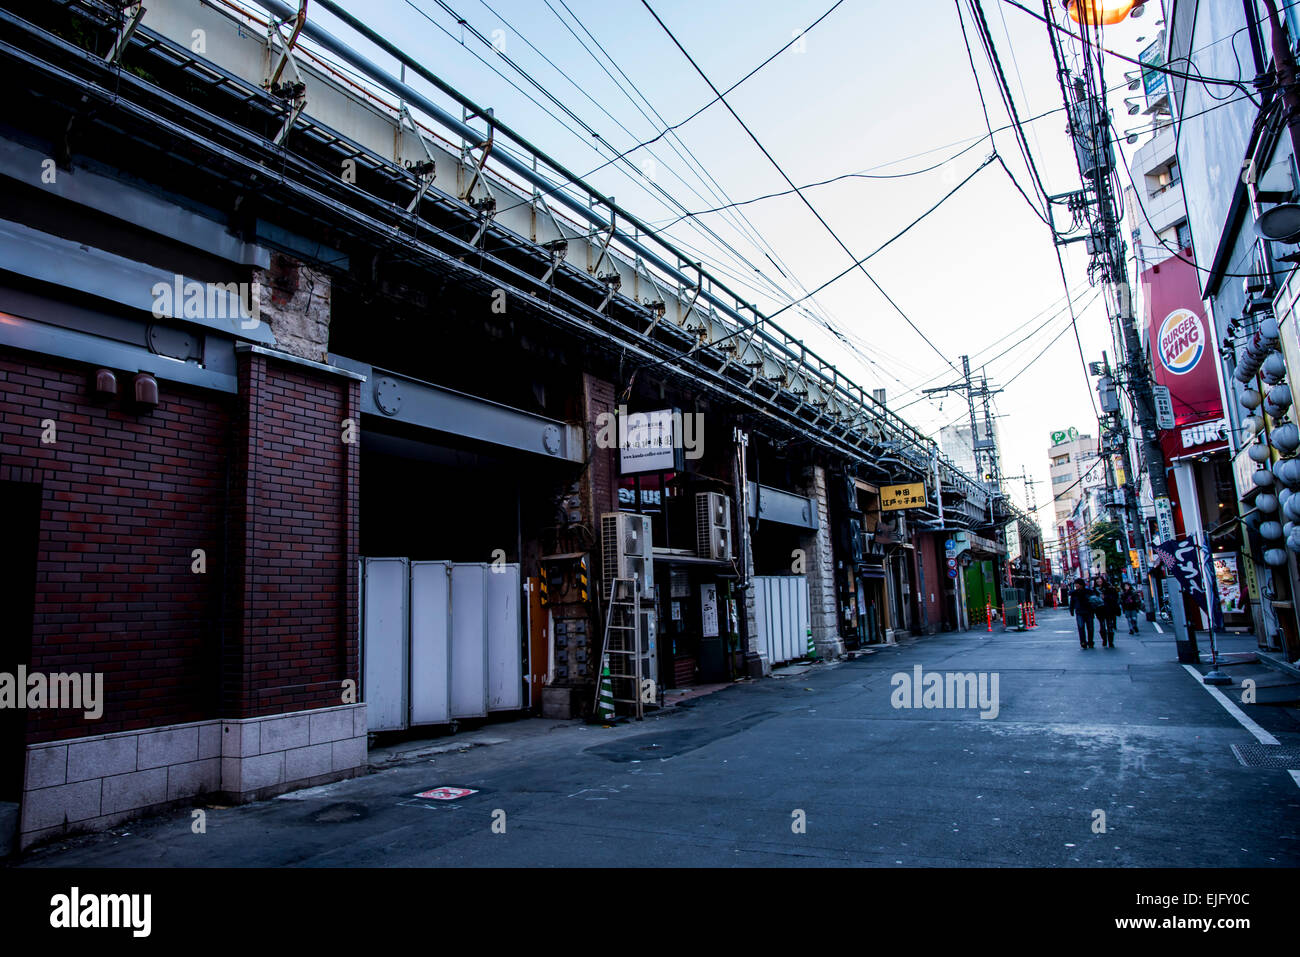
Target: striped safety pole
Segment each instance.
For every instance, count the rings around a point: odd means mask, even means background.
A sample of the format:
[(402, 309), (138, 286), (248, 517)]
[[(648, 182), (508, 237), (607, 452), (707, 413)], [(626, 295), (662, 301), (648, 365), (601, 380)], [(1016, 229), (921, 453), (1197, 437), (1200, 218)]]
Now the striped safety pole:
[(603, 666), (600, 686), (598, 710), (599, 716), (602, 720), (612, 720), (615, 716), (615, 705), (613, 697), (612, 680), (607, 661)]

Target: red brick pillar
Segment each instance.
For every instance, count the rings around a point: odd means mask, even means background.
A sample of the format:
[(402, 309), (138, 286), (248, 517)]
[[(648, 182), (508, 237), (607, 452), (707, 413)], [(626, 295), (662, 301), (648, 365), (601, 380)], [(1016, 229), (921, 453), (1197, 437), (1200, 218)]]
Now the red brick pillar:
[(358, 493), (361, 384), (353, 374), (299, 357), (251, 346), (239, 346), (237, 410), (234, 418), (230, 500), (229, 612), (223, 650), (220, 789), (238, 800), (251, 800), (360, 773), (367, 763), (366, 706), (359, 702), (358, 609)]
[(359, 683), (357, 644), (357, 570), (360, 383), (336, 373), (247, 348), (239, 353), (239, 394), (231, 475), (230, 627), (223, 656), (223, 714), (238, 718), (333, 707), (345, 703), (345, 679)]
[(584, 477), (584, 518), (598, 534), (601, 514), (618, 509), (617, 485), (619, 461), (617, 443), (613, 443), (613, 447), (598, 447), (597, 440), (603, 428), (606, 435), (610, 434), (612, 418), (616, 411), (614, 385), (590, 375), (583, 374), (583, 414), (591, 463)]

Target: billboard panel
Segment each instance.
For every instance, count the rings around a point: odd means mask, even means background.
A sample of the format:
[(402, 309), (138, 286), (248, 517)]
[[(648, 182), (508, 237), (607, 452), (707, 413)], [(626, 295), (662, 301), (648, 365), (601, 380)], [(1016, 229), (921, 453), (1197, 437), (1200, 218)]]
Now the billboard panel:
[(1213, 332), (1204, 312), (1196, 269), (1192, 264), (1174, 256), (1142, 272), (1141, 277), (1155, 384), (1168, 388), (1174, 417), (1174, 428), (1160, 432), (1166, 459), (1171, 460), (1227, 448), (1222, 426), (1223, 416)]

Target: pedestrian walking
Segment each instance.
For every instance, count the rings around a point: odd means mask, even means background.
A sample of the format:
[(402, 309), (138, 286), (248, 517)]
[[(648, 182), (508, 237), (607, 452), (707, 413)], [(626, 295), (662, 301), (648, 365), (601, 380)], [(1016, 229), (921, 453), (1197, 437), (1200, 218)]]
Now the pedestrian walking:
[(1129, 634), (1134, 635), (1138, 634), (1137, 625), (1137, 615), (1142, 603), (1141, 596), (1132, 585), (1125, 583), (1123, 591), (1120, 597), (1121, 606), (1129, 625)]
[(1102, 600), (1101, 606), (1098, 612), (1098, 623), (1104, 647), (1114, 648), (1115, 629), (1117, 620), (1121, 613), (1121, 606), (1119, 592), (1115, 585), (1102, 575), (1098, 591)]
[(1076, 579), (1069, 597), (1068, 609), (1075, 618), (1081, 648), (1094, 648), (1094, 619), (1097, 609), (1094, 605), (1094, 600), (1100, 597), (1089, 586), (1083, 577)]

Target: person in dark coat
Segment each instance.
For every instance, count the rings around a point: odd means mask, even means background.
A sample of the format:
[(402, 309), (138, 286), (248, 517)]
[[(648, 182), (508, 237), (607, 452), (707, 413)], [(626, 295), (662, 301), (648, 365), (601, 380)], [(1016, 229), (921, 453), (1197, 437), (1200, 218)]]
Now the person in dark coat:
[(1114, 642), (1116, 623), (1121, 613), (1121, 608), (1119, 592), (1115, 585), (1103, 576), (1100, 587), (1100, 593), (1103, 600), (1103, 604), (1097, 615), (1104, 647), (1114, 647)]
[(1137, 635), (1137, 615), (1142, 605), (1142, 598), (1138, 591), (1131, 585), (1126, 583), (1120, 596), (1121, 607), (1128, 622), (1131, 635)]
[(1070, 594), (1068, 607), (1070, 612), (1075, 618), (1081, 648), (1094, 648), (1094, 619), (1095, 611), (1090, 599), (1096, 594), (1081, 576), (1075, 580), (1073, 589)]

